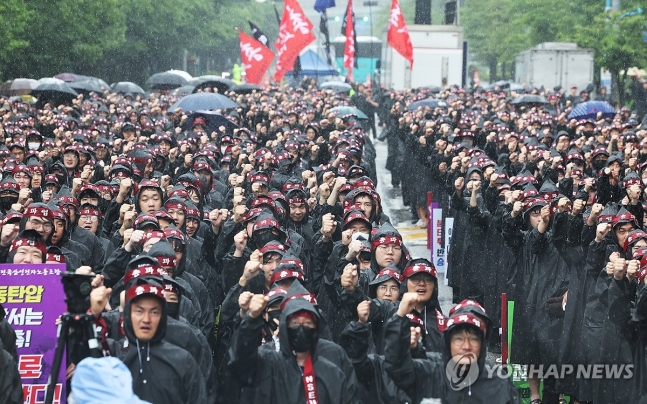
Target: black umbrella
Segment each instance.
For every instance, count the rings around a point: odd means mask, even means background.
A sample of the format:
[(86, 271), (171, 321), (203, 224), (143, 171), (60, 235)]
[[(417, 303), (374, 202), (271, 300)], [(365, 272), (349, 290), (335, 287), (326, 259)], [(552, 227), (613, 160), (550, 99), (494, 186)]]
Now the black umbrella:
[(181, 87), (177, 88), (172, 91), (172, 94), (179, 97), (182, 97), (193, 93), (194, 87), (196, 86), (188, 84), (190, 85), (185, 85)]
[(248, 83), (244, 83), (233, 86), (229, 91), (233, 91), (239, 94), (248, 94), (253, 92), (254, 91), (260, 91), (263, 89), (260, 86)]
[(194, 93), (202, 89), (209, 87), (213, 88), (213, 87), (217, 88), (220, 93), (224, 93), (228, 91), (237, 84), (234, 81), (224, 78), (213, 75), (209, 75), (205, 76), (202, 76), (190, 81), (190, 84), (195, 84), (196, 86), (194, 90)]
[(424, 108), (428, 107), (432, 109), (437, 108), (444, 108), (448, 107), (447, 101), (432, 98), (428, 98), (423, 100), (417, 101), (410, 104), (407, 108), (409, 110), (416, 110), (420, 107)]
[(169, 112), (172, 112), (181, 107), (183, 111), (213, 110), (222, 109), (229, 109), (238, 108), (237, 104), (225, 96), (221, 94), (203, 92), (189, 95), (179, 100), (169, 108)]
[(115, 84), (114, 84), (112, 88), (113, 93), (114, 92), (121, 93), (132, 93), (145, 94), (145, 92), (141, 87), (134, 83), (130, 82), (119, 82)]
[(432, 92), (437, 93), (443, 91), (443, 88), (439, 86), (432, 85), (428, 85), (426, 86), (422, 86), (421, 89), (426, 89)]
[(221, 114), (211, 111), (197, 111), (189, 114), (182, 128), (184, 131), (188, 131), (192, 129), (192, 124), (195, 118), (200, 116), (204, 118), (206, 123), (205, 133), (210, 134), (215, 131), (219, 133), (219, 127), (224, 126), (229, 134), (233, 133), (233, 130), (239, 128), (239, 126)]
[(348, 93), (352, 88), (350, 84), (344, 82), (328, 81), (330, 82), (325, 82), (320, 84), (319, 87), (321, 89), (330, 89), (334, 91), (336, 93)]
[(173, 73), (165, 72), (161, 72), (153, 75), (146, 81), (153, 89), (172, 89), (180, 87), (187, 84), (187, 80), (183, 77)]
[(66, 83), (49, 83), (45, 84), (41, 84), (32, 91), (32, 95), (36, 97), (41, 104), (51, 101), (59, 104), (68, 103), (78, 96), (78, 93)]
[(76, 91), (82, 93), (87, 94), (91, 92), (100, 93), (104, 92), (100, 85), (96, 82), (91, 80), (86, 80), (84, 81), (80, 81), (69, 83), (69, 86)]
[(548, 104), (548, 100), (545, 97), (537, 95), (522, 95), (524, 96), (517, 97), (513, 99), (510, 103), (512, 105), (517, 105), (538, 104)]

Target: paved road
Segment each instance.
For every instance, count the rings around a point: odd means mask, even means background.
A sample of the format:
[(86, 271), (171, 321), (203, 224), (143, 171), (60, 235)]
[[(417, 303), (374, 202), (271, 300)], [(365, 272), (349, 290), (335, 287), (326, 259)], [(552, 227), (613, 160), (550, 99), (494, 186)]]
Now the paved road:
[[(391, 176), (389, 171), (385, 169), (387, 153), (387, 149), (386, 142), (375, 141), (375, 146), (377, 154), (376, 161), (376, 165), (378, 181), (377, 190), (382, 198), (382, 205), (385, 212), (390, 218), (392, 223), (402, 235), (407, 248), (409, 248), (412, 258), (430, 258), (430, 251), (427, 247), (427, 230), (416, 227), (411, 223), (411, 214), (408, 207), (404, 206), (402, 202), (401, 193), (400, 189), (391, 187)], [(439, 276), (439, 299), (443, 312), (447, 314), (452, 305), (452, 289), (444, 284), (444, 277), (442, 273)]]

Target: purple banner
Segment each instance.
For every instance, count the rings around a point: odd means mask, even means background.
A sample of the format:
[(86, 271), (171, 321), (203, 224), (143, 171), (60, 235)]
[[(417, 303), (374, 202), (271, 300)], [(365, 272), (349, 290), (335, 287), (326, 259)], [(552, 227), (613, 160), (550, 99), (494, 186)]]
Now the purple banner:
[[(65, 271), (65, 264), (0, 264), (0, 302), (6, 310), (6, 319), (15, 331), (17, 336), (17, 349), (19, 357), (19, 370), (23, 387), (25, 404), (35, 404), (44, 403), (47, 385), (55, 353), (57, 337), (57, 327), (55, 323), (58, 317), (66, 311), (65, 296), (60, 274)], [(65, 357), (63, 359), (53, 403), (61, 404), (65, 403)]]

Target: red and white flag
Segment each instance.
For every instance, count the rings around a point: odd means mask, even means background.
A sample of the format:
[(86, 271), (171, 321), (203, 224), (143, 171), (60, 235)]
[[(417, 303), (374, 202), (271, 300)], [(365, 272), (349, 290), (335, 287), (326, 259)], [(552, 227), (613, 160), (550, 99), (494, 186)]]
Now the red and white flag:
[(274, 78), (276, 81), (280, 81), (283, 77), (293, 66), (300, 52), (309, 44), (315, 40), (312, 24), (303, 12), (297, 0), (285, 0), (283, 13), (280, 25), (279, 36), (274, 45), (278, 51), (278, 58)]
[(241, 58), (245, 70), (247, 82), (253, 84), (260, 84), (264, 75), (270, 66), (274, 57), (274, 53), (269, 48), (265, 46), (259, 41), (241, 31), (239, 31)]
[(345, 42), (343, 60), (343, 66), (348, 69), (348, 77), (351, 81), (353, 77), (353, 69), (355, 62), (355, 35), (354, 18), (352, 6), (352, 0), (349, 0), (346, 12), (345, 21)]
[(399, 54), (409, 61), (411, 68), (413, 67), (413, 48), (406, 23), (399, 4), (398, 0), (392, 0), (392, 4), (390, 13), (389, 24), (387, 35), (387, 41), (388, 45), (395, 49)]

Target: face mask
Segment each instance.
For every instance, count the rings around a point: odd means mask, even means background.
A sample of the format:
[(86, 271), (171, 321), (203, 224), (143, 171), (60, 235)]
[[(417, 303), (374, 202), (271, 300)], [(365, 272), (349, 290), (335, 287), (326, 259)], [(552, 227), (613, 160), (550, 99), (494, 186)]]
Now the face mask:
[(29, 142), (27, 143), (29, 150), (35, 150), (39, 149), (40, 145), (40, 143), (38, 142)]
[(352, 234), (352, 240), (358, 240), (356, 239), (365, 240), (367, 241), (371, 239), (370, 238), (369, 234), (359, 232)]
[(647, 185), (647, 178), (643, 179), (642, 180), (643, 185)]
[[(267, 324), (272, 333), (274, 333), (278, 327), (278, 322), (281, 314), (281, 310), (274, 310), (268, 312), (268, 319)], [(277, 320), (276, 322), (273, 320)]]
[(288, 339), (291, 347), (297, 352), (306, 352), (312, 348), (316, 340), (317, 334), (317, 330), (313, 328), (309, 328), (304, 326), (300, 326), (296, 328), (288, 328)]
[(166, 304), (168, 316), (173, 317), (171, 318), (178, 319), (179, 317), (179, 302), (167, 302)]
[(252, 239), (257, 248), (259, 249), (266, 245), (269, 242), (278, 240), (278, 236), (274, 235), (271, 231), (266, 231), (258, 233), (257, 233), (253, 235)]
[(0, 206), (1, 204), (3, 210), (7, 211), (7, 210), (11, 209), (12, 204), (19, 202), (18, 201), (18, 197), (16, 196), (2, 196), (4, 197), (0, 197)]
[(599, 170), (603, 168), (606, 164), (606, 161), (604, 160), (593, 160), (592, 164), (595, 169)]

